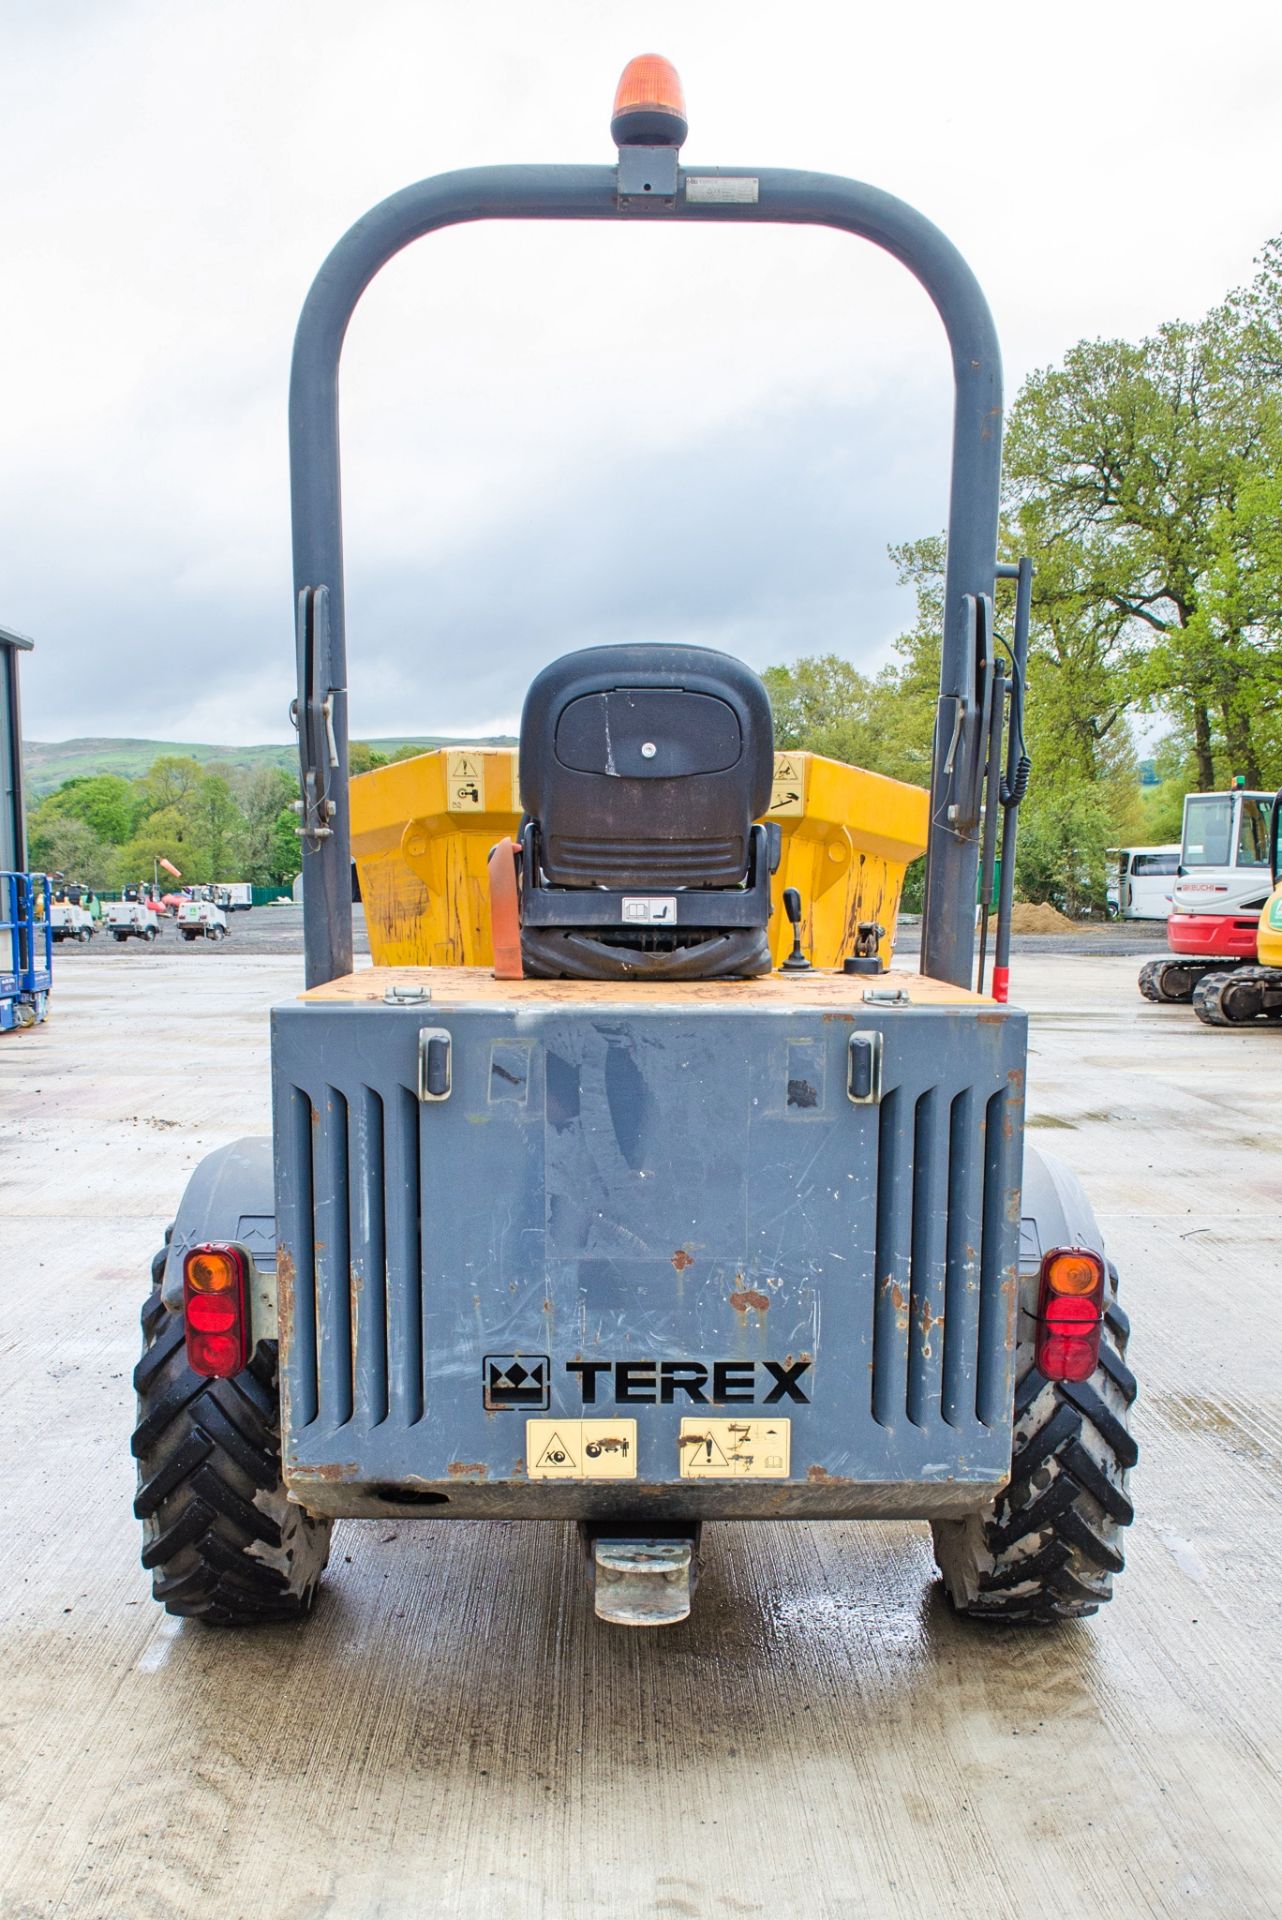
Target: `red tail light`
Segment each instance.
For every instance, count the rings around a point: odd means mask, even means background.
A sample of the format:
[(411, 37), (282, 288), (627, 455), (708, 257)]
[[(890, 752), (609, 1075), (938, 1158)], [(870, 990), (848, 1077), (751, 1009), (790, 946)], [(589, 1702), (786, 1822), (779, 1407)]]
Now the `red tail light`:
[(187, 1358), (193, 1371), (206, 1377), (227, 1378), (241, 1371), (247, 1363), (249, 1339), (246, 1257), (238, 1247), (213, 1243), (192, 1248), (184, 1258), (184, 1306)]
[(1104, 1301), (1105, 1265), (1100, 1255), (1085, 1249), (1057, 1249), (1047, 1253), (1042, 1261), (1035, 1364), (1049, 1380), (1080, 1381), (1090, 1377), (1098, 1363)]

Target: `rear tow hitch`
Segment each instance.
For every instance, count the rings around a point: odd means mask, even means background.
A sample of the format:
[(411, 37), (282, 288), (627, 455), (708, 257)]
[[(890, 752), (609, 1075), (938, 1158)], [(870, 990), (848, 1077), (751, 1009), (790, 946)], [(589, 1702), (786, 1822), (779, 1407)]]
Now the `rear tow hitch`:
[(596, 1617), (611, 1624), (632, 1627), (655, 1627), (679, 1623), (689, 1616), (697, 1577), (697, 1530), (674, 1536), (652, 1537), (617, 1537), (592, 1534), (586, 1537)]

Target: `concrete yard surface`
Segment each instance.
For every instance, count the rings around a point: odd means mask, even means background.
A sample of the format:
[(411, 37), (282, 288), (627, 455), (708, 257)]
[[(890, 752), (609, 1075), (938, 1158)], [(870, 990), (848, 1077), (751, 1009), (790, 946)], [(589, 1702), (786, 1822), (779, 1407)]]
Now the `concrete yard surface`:
[(1091, 1621), (1054, 1631), (982, 1629), (954, 1620), (940, 1594), (922, 1525), (710, 1525), (693, 1617), (680, 1628), (634, 1633), (598, 1624), (570, 1526), (398, 1520), (340, 1524), (316, 1615), (302, 1626), (229, 1633), (168, 1619), (151, 1601), (132, 1510), (132, 1370), (150, 1257), (199, 1156), (268, 1122), (267, 1007), (300, 989), (300, 959), (228, 945), (208, 952), (59, 953), (52, 1018), (43, 1029), (0, 1037), (0, 1401), (4, 1547), (0, 1917), (96, 1916), (135, 1920), (398, 1920), (401, 1915), (858, 1920), (1063, 1920), (1067, 1916), (1260, 1920), (1282, 1913), (1282, 1389), (1279, 1368), (1282, 1031), (1208, 1031), (1185, 1009), (1140, 1001), (1132, 956), (1020, 956), (1013, 986), (1031, 1010), (1030, 1136), (1071, 1164), (1096, 1203), (1133, 1323), (1141, 1459), (1131, 1481), (1138, 1514), (1116, 1600)]

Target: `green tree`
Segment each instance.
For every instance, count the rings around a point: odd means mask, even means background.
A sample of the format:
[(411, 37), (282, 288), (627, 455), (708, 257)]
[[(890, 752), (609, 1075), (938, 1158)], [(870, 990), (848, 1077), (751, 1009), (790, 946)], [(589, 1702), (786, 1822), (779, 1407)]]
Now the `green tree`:
[(239, 880), (244, 836), (244, 820), (225, 775), (209, 772), (203, 774), (179, 804), (178, 810), (189, 823), (191, 840), (198, 850), (198, 856), (211, 881)]
[(291, 882), (300, 865), (299, 839), (295, 831), (298, 820), (291, 807), (298, 790), (296, 779), (282, 769), (268, 767), (241, 774), (233, 783), (233, 792), (243, 814), (243, 877), (258, 886)]
[(107, 884), (112, 851), (84, 820), (52, 810), (46, 801), (34, 811), (28, 823), (28, 857), (32, 870), (61, 875), (99, 889)]
[(1166, 712), (1191, 735), (1199, 784), (1214, 786), (1217, 759), (1258, 783), (1267, 728), (1261, 725), (1262, 694), (1276, 686), (1282, 661), (1282, 629), (1250, 559), (1274, 470), (1276, 399), (1253, 377), (1241, 312), (1228, 304), (1201, 324), (1171, 323), (1138, 344), (1115, 340), (1079, 343), (1059, 367), (1034, 374), (1016, 399), (1007, 442), (1008, 506), (1042, 568), (1071, 583), (1081, 620), (1096, 627), (1096, 642), (1124, 671), (1127, 700)]
[(116, 888), (154, 879), (156, 862), (165, 858), (179, 869), (184, 884), (202, 884), (214, 878), (206, 852), (198, 844), (192, 833), (192, 823), (182, 806), (174, 805), (149, 813), (130, 840), (116, 851), (110, 867), (110, 884)]
[(362, 741), (350, 741), (349, 746), (349, 772), (353, 775), (362, 774), (389, 764), (389, 756)]
[(192, 756), (161, 756), (154, 761), (148, 771), (136, 784), (140, 818), (183, 804), (196, 790), (205, 773), (199, 762)]
[(77, 776), (63, 783), (42, 802), (38, 812), (46, 818), (57, 816), (81, 821), (88, 825), (97, 839), (109, 846), (117, 846), (129, 837), (135, 825), (138, 804), (133, 783), (117, 775), (99, 775)]

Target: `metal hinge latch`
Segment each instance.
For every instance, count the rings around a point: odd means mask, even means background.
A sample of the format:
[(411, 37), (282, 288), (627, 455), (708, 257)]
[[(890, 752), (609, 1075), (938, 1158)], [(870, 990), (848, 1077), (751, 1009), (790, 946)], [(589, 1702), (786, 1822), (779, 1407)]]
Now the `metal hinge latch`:
[(452, 1036), (444, 1029), (421, 1029), (419, 1039), (418, 1093), (421, 1102), (440, 1102), (449, 1098), (452, 1090)]
[(857, 1030), (850, 1035), (848, 1050), (848, 1072), (847, 1089), (850, 1100), (856, 1104), (875, 1104), (880, 1101), (882, 1086), (883, 1035), (878, 1030)]

